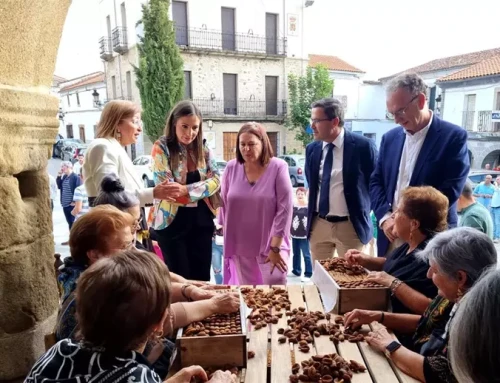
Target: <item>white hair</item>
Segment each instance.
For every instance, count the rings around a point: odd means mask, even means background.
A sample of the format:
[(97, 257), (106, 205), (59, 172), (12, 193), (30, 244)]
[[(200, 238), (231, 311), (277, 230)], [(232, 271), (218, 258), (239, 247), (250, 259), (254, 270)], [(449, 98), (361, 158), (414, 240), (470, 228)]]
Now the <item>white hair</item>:
[(61, 164), (61, 166), (65, 166), (71, 168), (73, 168), (73, 164), (69, 161), (63, 161)]
[(424, 81), (420, 76), (415, 73), (406, 73), (397, 76), (390, 81), (386, 88), (387, 95), (393, 93), (399, 89), (404, 89), (408, 91), (411, 95), (415, 96), (422, 93), (427, 96), (427, 90), (428, 88)]
[(498, 330), (498, 326), (500, 319), (500, 270), (489, 270), (463, 298), (453, 319), (451, 325), (449, 347), (452, 370), (459, 383), (485, 383), (500, 382), (500, 368), (498, 360), (500, 353), (500, 334)]

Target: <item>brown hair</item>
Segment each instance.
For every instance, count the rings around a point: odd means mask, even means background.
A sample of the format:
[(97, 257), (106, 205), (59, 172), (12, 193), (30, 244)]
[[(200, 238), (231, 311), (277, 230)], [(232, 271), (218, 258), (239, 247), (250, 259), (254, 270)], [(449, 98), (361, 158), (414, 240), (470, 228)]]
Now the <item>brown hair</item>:
[(134, 219), (131, 214), (121, 211), (115, 207), (110, 205), (101, 205), (92, 208), (90, 211), (75, 221), (70, 232), (69, 245), (72, 258), (78, 263), (85, 266), (89, 264), (88, 252), (91, 250), (97, 250), (103, 253), (110, 251), (109, 244), (112, 239), (122, 230), (127, 226), (132, 227), (134, 224)]
[(409, 187), (404, 190), (402, 194), (402, 212), (411, 219), (417, 220), (420, 224), (419, 229), (423, 234), (428, 235), (446, 230), (448, 226), (447, 219), (449, 204), (447, 197), (435, 188), (428, 186), (420, 187)]
[(118, 124), (124, 119), (131, 118), (136, 114), (140, 112), (140, 107), (131, 101), (121, 100), (114, 100), (107, 103), (103, 109), (101, 115), (97, 128), (96, 138), (115, 138), (116, 136)]
[(119, 353), (136, 349), (146, 342), (155, 325), (160, 323), (171, 300), (171, 286), (169, 270), (163, 262), (154, 254), (132, 249), (122, 251), (111, 257), (102, 258), (83, 272), (79, 279), (76, 294), (76, 302), (77, 316), (81, 337), (93, 347), (102, 347), (107, 351)]
[(172, 170), (177, 169), (179, 164), (179, 155), (180, 151), (179, 147), (179, 143), (176, 132), (176, 124), (179, 118), (187, 116), (195, 116), (199, 118), (200, 122), (198, 134), (188, 149), (192, 150), (197, 166), (201, 168), (205, 167), (205, 159), (203, 141), (203, 120), (201, 112), (197, 106), (191, 100), (183, 100), (176, 104), (171, 111), (167, 119), (164, 133), (167, 145), (169, 151), (170, 163)]
[(273, 156), (273, 152), (271, 144), (268, 136), (264, 127), (260, 124), (256, 122), (246, 122), (240, 129), (237, 136), (236, 147), (236, 155), (237, 161), (241, 164), (245, 162), (239, 146), (240, 136), (245, 133), (249, 133), (254, 135), (261, 141), (263, 146), (260, 161), (261, 165), (264, 166), (268, 164)]

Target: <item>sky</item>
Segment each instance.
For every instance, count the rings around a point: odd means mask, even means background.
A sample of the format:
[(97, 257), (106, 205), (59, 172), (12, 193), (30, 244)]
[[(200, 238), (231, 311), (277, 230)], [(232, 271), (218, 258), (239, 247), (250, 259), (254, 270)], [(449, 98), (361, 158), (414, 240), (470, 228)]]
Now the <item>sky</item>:
[[(438, 58), (461, 54), (500, 46), (500, 0), (477, 0), (471, 1), (441, 0), (316, 0), (313, 5), (305, 9), (305, 44), (309, 53), (337, 56), (366, 72), (365, 79), (375, 79), (401, 71)], [(99, 19), (98, 6), (99, 0), (73, 0), (67, 17), (59, 50), (55, 74), (67, 78), (72, 78), (104, 69), (99, 56), (98, 41), (102, 34)]]

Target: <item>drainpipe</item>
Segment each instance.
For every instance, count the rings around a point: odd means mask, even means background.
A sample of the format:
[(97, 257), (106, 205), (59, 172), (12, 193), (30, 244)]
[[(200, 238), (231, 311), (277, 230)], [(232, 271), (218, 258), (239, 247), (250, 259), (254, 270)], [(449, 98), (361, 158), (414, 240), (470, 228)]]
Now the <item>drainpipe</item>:
[[(124, 99), (123, 88), (122, 79), (121, 60), (121, 54), (119, 54), (118, 57), (118, 66), (119, 82), (120, 86), (119, 87), (121, 97)], [(118, 20), (116, 6), (116, 0), (113, 0), (114, 13), (115, 23), (115, 27), (118, 27)]]

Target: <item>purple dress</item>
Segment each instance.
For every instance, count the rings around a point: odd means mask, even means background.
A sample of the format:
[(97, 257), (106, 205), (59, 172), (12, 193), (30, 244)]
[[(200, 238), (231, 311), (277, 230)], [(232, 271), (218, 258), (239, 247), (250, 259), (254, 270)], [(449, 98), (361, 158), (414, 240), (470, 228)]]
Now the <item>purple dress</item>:
[(264, 263), (269, 253), (272, 236), (282, 237), (281, 254), (287, 263), (290, 251), (290, 231), (293, 207), (293, 191), (288, 172), (288, 166), (282, 159), (272, 158), (265, 171), (252, 187), (247, 180), (243, 165), (234, 160), (229, 161), (222, 177), (222, 192), (223, 206), (219, 215), (221, 224), (224, 228), (224, 283), (233, 285), (286, 284), (287, 272), (283, 273), (276, 268), (270, 273), (271, 267), (270, 263)]

